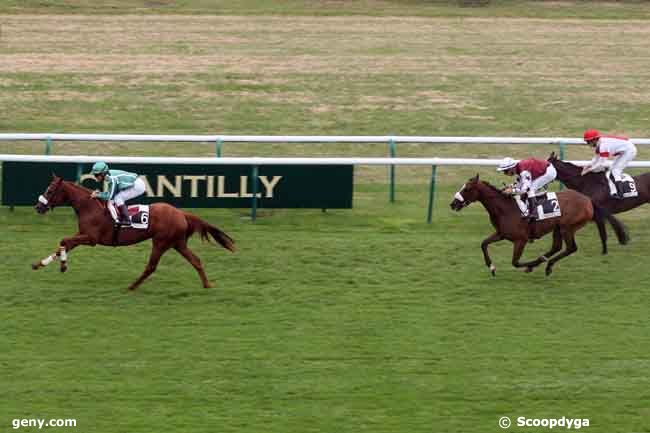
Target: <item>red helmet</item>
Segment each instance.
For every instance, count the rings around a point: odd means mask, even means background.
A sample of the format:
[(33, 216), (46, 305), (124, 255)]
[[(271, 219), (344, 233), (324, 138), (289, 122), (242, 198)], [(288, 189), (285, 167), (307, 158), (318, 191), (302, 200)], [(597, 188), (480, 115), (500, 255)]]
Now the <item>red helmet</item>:
[(600, 132), (594, 129), (590, 129), (585, 131), (583, 137), (585, 142), (592, 140), (597, 139), (601, 137)]

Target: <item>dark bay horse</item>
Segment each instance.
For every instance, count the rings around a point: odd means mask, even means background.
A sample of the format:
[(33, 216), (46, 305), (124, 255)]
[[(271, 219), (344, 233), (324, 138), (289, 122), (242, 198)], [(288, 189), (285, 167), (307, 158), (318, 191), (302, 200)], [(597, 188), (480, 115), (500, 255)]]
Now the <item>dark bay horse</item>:
[[(496, 269), (488, 253), (488, 245), (505, 239), (514, 243), (512, 261), (513, 267), (525, 267), (527, 272), (531, 271), (542, 263), (547, 262), (546, 275), (551, 275), (554, 264), (563, 258), (576, 252), (577, 246), (575, 239), (575, 233), (587, 223), (594, 219), (594, 215), (600, 213), (600, 209), (594, 207), (590, 199), (577, 191), (567, 190), (556, 193), (563, 214), (559, 217), (529, 223), (527, 219), (522, 219), (520, 211), (514, 199), (488, 183), (480, 180), (478, 175), (470, 179), (455, 196), (449, 207), (458, 212), (473, 202), (478, 201), (484, 206), (496, 231), (482, 242), (481, 246), (486, 264), (494, 277)], [(537, 239), (553, 231), (553, 242), (550, 250), (535, 260), (521, 264), (520, 260), (527, 242), (531, 239)], [(566, 246), (565, 250), (556, 255), (562, 248), (563, 240)]]
[[(622, 227), (622, 223), (611, 215), (630, 210), (650, 201), (650, 172), (633, 177), (639, 196), (622, 199), (611, 198), (608, 182), (604, 172), (591, 172), (581, 177), (582, 167), (560, 160), (553, 151), (547, 160), (557, 169), (557, 179), (564, 183), (567, 187), (580, 192), (591, 198), (595, 205), (608, 211), (607, 219), (615, 230), (620, 244), (626, 244), (629, 239), (624, 229), (622, 233), (617, 227)], [(607, 236), (604, 223), (597, 223), (603, 245), (603, 254), (607, 253)]]
[(128, 289), (133, 290), (154, 272), (161, 257), (168, 249), (174, 248), (195, 268), (199, 275), (204, 287), (208, 288), (210, 285), (200, 260), (187, 246), (187, 241), (193, 233), (198, 232), (203, 240), (208, 240), (208, 234), (222, 246), (232, 252), (235, 251), (234, 242), (227, 234), (196, 216), (178, 209), (165, 203), (155, 203), (150, 206), (149, 227), (144, 229), (121, 228), (115, 241), (113, 231), (114, 223), (103, 201), (91, 198), (91, 191), (84, 187), (55, 176), (35, 206), (36, 210), (42, 214), (55, 207), (64, 205), (73, 207), (78, 217), (78, 231), (75, 235), (61, 240), (59, 248), (53, 254), (31, 266), (35, 270), (47, 265), (58, 258), (61, 272), (67, 271), (67, 253), (80, 245), (88, 245), (123, 246), (138, 243), (152, 238), (152, 252), (144, 271), (137, 280), (130, 285)]

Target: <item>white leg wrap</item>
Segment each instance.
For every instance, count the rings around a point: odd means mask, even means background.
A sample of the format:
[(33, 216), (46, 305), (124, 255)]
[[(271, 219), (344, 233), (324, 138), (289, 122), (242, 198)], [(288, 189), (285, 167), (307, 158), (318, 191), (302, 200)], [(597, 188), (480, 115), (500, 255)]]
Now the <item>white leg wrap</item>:
[(46, 266), (50, 264), (55, 259), (56, 255), (55, 254), (47, 257), (42, 260), (41, 263), (42, 266)]
[(65, 247), (60, 247), (60, 260), (63, 262), (67, 261), (67, 255)]

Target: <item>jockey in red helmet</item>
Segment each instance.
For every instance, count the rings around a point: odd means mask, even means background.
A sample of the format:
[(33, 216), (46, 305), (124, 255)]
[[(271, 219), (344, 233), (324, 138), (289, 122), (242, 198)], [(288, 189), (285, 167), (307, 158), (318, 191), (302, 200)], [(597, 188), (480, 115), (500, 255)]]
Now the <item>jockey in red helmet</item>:
[(622, 189), (622, 176), (624, 168), (636, 157), (637, 151), (635, 146), (627, 137), (607, 135), (602, 135), (598, 130), (589, 129), (583, 134), (584, 141), (589, 145), (594, 148), (595, 154), (589, 165), (583, 168), (582, 175), (592, 172), (601, 171), (606, 168), (607, 159), (610, 157), (615, 157), (610, 169), (610, 177), (616, 186), (617, 192), (616, 198), (623, 198)]

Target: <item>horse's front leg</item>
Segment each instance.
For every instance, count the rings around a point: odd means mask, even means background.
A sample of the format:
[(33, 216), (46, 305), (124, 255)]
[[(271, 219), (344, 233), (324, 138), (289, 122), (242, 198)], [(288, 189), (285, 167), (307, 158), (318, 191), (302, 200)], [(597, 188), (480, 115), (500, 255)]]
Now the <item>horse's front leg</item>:
[(64, 238), (60, 243), (59, 250), (57, 254), (60, 260), (60, 271), (64, 273), (67, 269), (67, 253), (73, 249), (80, 245), (93, 245), (97, 244), (87, 235), (77, 233), (76, 235), (68, 238)]
[(37, 262), (31, 265), (33, 270), (37, 270), (48, 265), (59, 258), (59, 249), (57, 248), (52, 254)]
[(512, 261), (512, 265), (517, 268), (522, 267), (528, 267), (531, 263), (520, 263), (520, 260), (528, 240), (527, 238), (525, 239), (519, 239), (514, 241)]
[(502, 241), (503, 237), (500, 233), (496, 232), (486, 238), (481, 244), (481, 248), (483, 253), (486, 266), (488, 267), (492, 275), (495, 276), (496, 267), (493, 264), (488, 252), (488, 245), (495, 242)]
[(551, 249), (545, 253), (537, 259), (533, 261), (522, 264), (527, 266), (526, 272), (532, 272), (534, 268), (545, 262), (548, 262), (551, 257), (562, 249), (562, 235), (559, 226), (555, 226), (553, 233), (553, 241)]
[(520, 262), (521, 257), (529, 238), (527, 238), (514, 241), (512, 264), (514, 267), (519, 268), (523, 267), (526, 268), (526, 272), (531, 272), (535, 267), (549, 259), (546, 255), (541, 256), (537, 259), (526, 262)]

